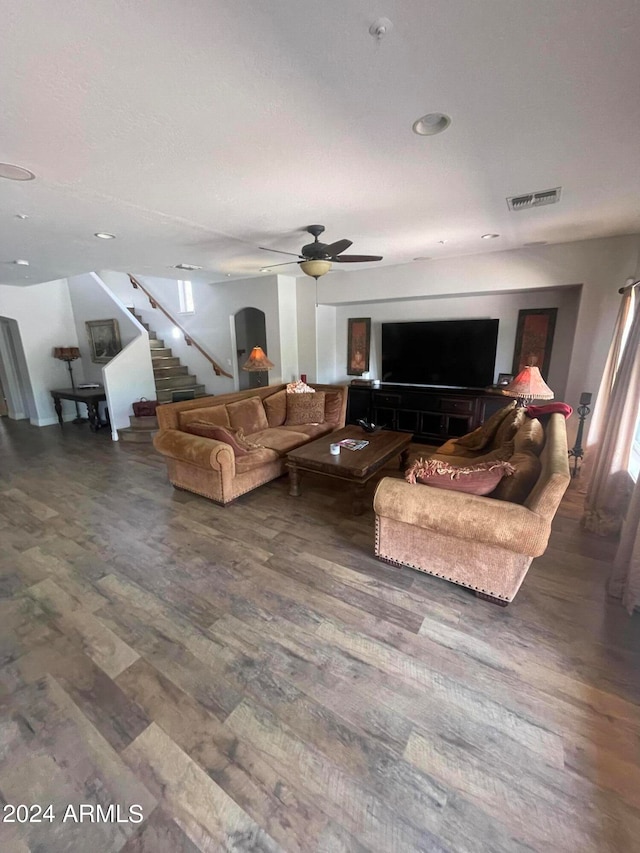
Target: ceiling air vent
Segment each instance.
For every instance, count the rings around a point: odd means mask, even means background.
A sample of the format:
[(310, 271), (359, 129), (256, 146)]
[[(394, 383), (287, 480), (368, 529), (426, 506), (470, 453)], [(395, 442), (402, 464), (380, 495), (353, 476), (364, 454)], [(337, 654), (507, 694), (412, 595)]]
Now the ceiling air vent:
[(515, 211), (557, 203), (560, 199), (561, 191), (562, 187), (557, 187), (552, 189), (507, 198), (507, 203), (510, 210)]

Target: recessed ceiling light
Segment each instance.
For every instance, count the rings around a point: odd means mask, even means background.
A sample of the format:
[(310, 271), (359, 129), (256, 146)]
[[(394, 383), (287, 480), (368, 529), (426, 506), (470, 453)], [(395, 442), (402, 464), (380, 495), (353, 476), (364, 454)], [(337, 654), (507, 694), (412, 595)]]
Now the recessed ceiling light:
[(179, 263), (174, 266), (174, 268), (183, 270), (194, 271), (201, 270), (202, 266), (195, 265), (186, 263)]
[(482, 240), (483, 239), (494, 239), (499, 237), (500, 235), (496, 233), (488, 233), (481, 235)]
[(226, 276), (227, 277), (231, 277), (232, 274), (231, 273), (227, 273)]
[(262, 268), (258, 271), (265, 273), (263, 272), (269, 272), (270, 270), (270, 268)]
[(35, 174), (26, 168), (7, 163), (0, 163), (0, 178), (16, 181), (30, 181), (35, 179)]
[(16, 214), (16, 218), (20, 219), (21, 220), (25, 220), (29, 218), (28, 215), (24, 214)]
[(24, 259), (17, 259), (13, 261), (14, 264), (22, 266), (29, 266), (29, 261)]
[(445, 114), (437, 112), (426, 114), (414, 122), (412, 128), (414, 132), (419, 135), (426, 136), (435, 135), (442, 132), (448, 128), (451, 123), (451, 118)]
[(438, 243), (442, 245), (445, 245), (447, 242), (447, 240), (439, 240)]
[(103, 239), (107, 240), (111, 239), (115, 239), (115, 235), (105, 232), (97, 232), (93, 235), (99, 239)]

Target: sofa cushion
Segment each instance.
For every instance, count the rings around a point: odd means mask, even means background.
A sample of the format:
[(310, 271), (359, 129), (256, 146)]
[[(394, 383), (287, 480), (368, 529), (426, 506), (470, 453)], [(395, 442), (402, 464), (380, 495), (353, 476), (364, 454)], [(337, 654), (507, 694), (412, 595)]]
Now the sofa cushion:
[(513, 438), (526, 419), (525, 409), (522, 406), (509, 411), (504, 419), (500, 423), (488, 448), (496, 448), (505, 444)]
[(287, 403), (286, 392), (284, 389), (263, 399), (263, 403), (269, 428), (278, 427), (284, 424), (287, 412)]
[(303, 433), (282, 428), (268, 428), (247, 437), (250, 441), (276, 451), (279, 456), (283, 456), (289, 451), (306, 443), (309, 441), (309, 437)]
[(492, 494), (492, 498), (519, 504), (523, 504), (537, 482), (542, 469), (541, 462), (537, 455), (529, 451), (518, 451), (508, 461), (516, 468), (513, 476), (503, 479), (498, 485)]
[(204, 408), (199, 408), (182, 411), (178, 414), (179, 426), (183, 429), (188, 423), (195, 422), (215, 424), (219, 426), (230, 427), (229, 416), (225, 405), (218, 405)]
[(231, 446), (236, 457), (242, 457), (260, 446), (245, 439), (242, 430), (234, 430), (208, 423), (192, 422), (186, 426), (184, 431), (194, 435), (212, 439), (223, 442)]
[(295, 393), (286, 395), (287, 407), (287, 412), (285, 425), (290, 426), (309, 424), (320, 424), (324, 423), (325, 417), (325, 392), (316, 392), (312, 393)]
[(281, 429), (305, 434), (310, 439), (314, 439), (330, 433), (333, 429), (331, 424), (323, 423), (325, 424), (305, 424), (290, 426), (284, 425)]
[(235, 429), (242, 429), (245, 435), (247, 436), (269, 427), (264, 407), (260, 397), (255, 396), (227, 404), (227, 409), (229, 416), (230, 426)]
[(325, 392), (325, 398), (324, 421), (334, 427), (340, 424), (343, 402), (343, 393), (335, 391), (337, 392)]
[(493, 440), (499, 427), (508, 414), (515, 410), (517, 403), (515, 400), (509, 404), (498, 410), (492, 415), (479, 427), (470, 433), (455, 440), (458, 445), (473, 450), (480, 450), (488, 446)]
[(486, 495), (492, 492), (504, 477), (511, 476), (515, 470), (511, 464), (505, 461), (497, 461), (461, 466), (455, 466), (446, 461), (418, 459), (405, 473), (405, 479), (410, 483), (420, 483), (435, 487), (477, 495)]
[(277, 451), (264, 447), (262, 448), (253, 450), (242, 457), (236, 458), (235, 465), (235, 469), (236, 475), (248, 472), (271, 462), (276, 461), (279, 457)]
[(518, 452), (527, 451), (539, 456), (544, 446), (545, 440), (544, 428), (538, 419), (532, 419), (528, 417), (516, 433), (513, 440), (514, 452)]

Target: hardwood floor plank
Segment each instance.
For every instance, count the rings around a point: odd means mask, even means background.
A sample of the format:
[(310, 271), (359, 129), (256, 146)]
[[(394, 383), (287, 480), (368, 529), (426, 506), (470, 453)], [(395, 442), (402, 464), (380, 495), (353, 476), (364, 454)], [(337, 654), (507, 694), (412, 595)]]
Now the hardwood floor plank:
[(172, 812), (175, 821), (193, 843), (202, 850), (211, 851), (223, 850), (234, 851), (252, 850), (256, 852), (275, 853), (282, 849), (182, 750), (154, 722), (123, 751), (122, 757), (162, 803)]

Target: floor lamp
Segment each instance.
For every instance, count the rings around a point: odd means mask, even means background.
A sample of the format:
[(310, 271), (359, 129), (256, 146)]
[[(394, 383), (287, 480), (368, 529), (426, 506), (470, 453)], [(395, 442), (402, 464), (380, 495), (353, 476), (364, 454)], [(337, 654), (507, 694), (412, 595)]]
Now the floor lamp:
[[(275, 366), (268, 358), (260, 346), (255, 346), (252, 350), (242, 369), (246, 371), (260, 373), (266, 373)], [(257, 376), (257, 383), (259, 387), (262, 384), (261, 377)], [(268, 382), (268, 374), (267, 376), (267, 384)]]
[[(53, 351), (54, 358), (66, 362), (69, 372), (72, 390), (76, 391), (72, 369), (72, 361), (77, 360), (80, 356), (80, 351), (78, 347), (55, 347)], [(76, 417), (72, 422), (78, 424), (85, 423), (88, 419), (81, 417), (79, 407), (78, 401), (75, 401), (76, 413)]]

